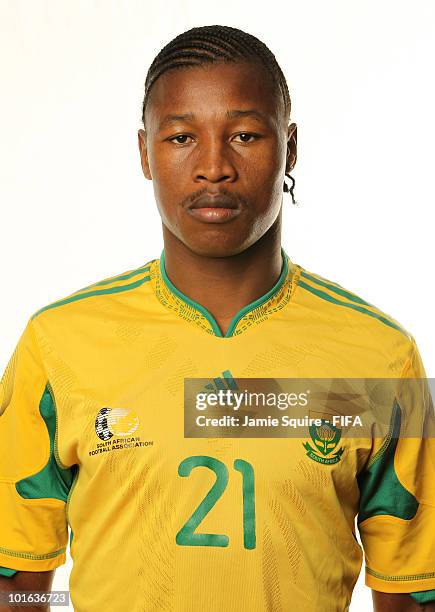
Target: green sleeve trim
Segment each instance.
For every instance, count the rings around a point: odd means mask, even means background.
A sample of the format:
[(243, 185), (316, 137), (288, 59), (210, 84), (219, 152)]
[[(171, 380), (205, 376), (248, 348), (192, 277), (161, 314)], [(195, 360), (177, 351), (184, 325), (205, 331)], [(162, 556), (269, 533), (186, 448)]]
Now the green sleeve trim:
[(15, 570), (0, 566), (0, 575), (6, 577), (11, 577), (16, 574), (18, 570)]
[(431, 589), (433, 590), (422, 591), (411, 593), (408, 594), (418, 603), (423, 604), (435, 601), (435, 589)]
[(378, 579), (393, 582), (415, 581), (420, 580), (431, 579), (435, 578), (435, 572), (427, 572), (418, 574), (396, 575), (389, 575), (383, 574), (374, 570), (367, 566), (366, 567), (366, 572), (371, 575)]
[(15, 551), (13, 550), (0, 547), (0, 553), (15, 557), (32, 560), (42, 560), (51, 559), (66, 552), (66, 548), (64, 547), (59, 549), (53, 552), (44, 554), (36, 554), (24, 552)]

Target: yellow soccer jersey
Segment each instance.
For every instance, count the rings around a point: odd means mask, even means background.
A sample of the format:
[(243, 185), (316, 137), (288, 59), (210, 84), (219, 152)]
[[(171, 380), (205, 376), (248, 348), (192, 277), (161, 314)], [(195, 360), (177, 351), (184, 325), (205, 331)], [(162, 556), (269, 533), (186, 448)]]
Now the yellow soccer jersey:
[[(365, 553), (367, 586), (388, 593), (435, 590), (435, 492), (434, 439), (396, 438), (393, 430), (382, 438), (341, 438), (341, 450), (329, 461), (319, 461), (307, 449), (305, 438), (185, 438), (183, 382), (190, 377), (210, 380), (209, 388), (221, 388), (238, 378), (422, 378), (426, 376), (415, 341), (394, 319), (351, 292), (293, 263), (282, 249), (283, 264), (280, 277), (270, 291), (238, 312), (224, 337), (210, 313), (176, 289), (165, 273), (164, 254), (139, 268), (91, 285), (39, 310), (29, 320), (3, 376), (0, 391), (0, 565), (13, 570), (44, 571), (63, 565), (70, 527), (73, 565), (69, 585), (72, 604), (77, 612), (166, 611), (187, 612), (257, 612), (296, 609), (308, 612), (342, 612), (347, 609), (364, 558), (355, 536), (356, 518)], [(431, 396), (426, 392), (418, 397), (397, 396), (396, 405), (406, 412), (416, 403), (432, 417)]]

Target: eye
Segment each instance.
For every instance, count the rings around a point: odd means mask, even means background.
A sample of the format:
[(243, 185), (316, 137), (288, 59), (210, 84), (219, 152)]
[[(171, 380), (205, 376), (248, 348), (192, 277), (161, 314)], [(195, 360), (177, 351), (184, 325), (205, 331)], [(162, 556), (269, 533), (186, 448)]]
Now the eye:
[(189, 135), (183, 134), (179, 134), (179, 135), (169, 138), (168, 140), (177, 144), (187, 144), (186, 139), (191, 138)]
[[(259, 135), (251, 133), (240, 133), (236, 135), (236, 139), (238, 137), (240, 138), (242, 143), (248, 143), (259, 138)], [(252, 139), (254, 140), (249, 140)]]

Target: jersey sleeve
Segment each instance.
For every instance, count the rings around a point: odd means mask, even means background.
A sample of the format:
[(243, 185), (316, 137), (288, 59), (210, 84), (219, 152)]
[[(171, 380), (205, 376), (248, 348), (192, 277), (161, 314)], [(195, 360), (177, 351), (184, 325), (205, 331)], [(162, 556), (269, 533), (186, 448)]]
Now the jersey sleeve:
[(412, 340), (409, 355), (398, 382), (387, 436), (373, 445), (371, 456), (357, 478), (360, 491), (359, 511), (357, 521), (365, 556), (365, 584), (371, 588), (381, 592), (415, 594), (414, 599), (430, 601), (435, 598), (435, 425), (433, 401), (423, 364), (414, 337)]
[(0, 575), (13, 576), (14, 570), (33, 571), (49, 571), (65, 563), (68, 528), (66, 517), (66, 503), (73, 476), (73, 470), (63, 467), (58, 461), (56, 441), (56, 430), (57, 426), (56, 407), (52, 389), (46, 373), (32, 323), (30, 318), (18, 342), (1, 379), (0, 390)]

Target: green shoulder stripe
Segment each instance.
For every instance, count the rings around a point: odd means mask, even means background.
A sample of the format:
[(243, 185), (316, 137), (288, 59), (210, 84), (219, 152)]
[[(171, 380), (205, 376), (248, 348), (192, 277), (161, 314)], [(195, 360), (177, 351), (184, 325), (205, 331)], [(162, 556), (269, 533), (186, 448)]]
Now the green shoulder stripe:
[(382, 314), (369, 310), (366, 308), (357, 304), (346, 302), (339, 300), (320, 290), (315, 288), (300, 280), (298, 285), (300, 286), (313, 294), (325, 300), (338, 305), (353, 309), (357, 311), (377, 319), (386, 325), (398, 330), (407, 337), (409, 337), (408, 332)]
[(33, 319), (43, 312), (50, 309), (56, 308), (69, 303), (97, 295), (109, 294), (113, 294), (134, 289), (146, 282), (150, 280), (150, 276), (147, 275), (134, 282), (129, 284), (103, 289), (97, 289), (73, 295), (55, 302), (44, 307), (37, 311), (31, 318)]
[[(390, 321), (393, 325), (397, 325), (393, 318), (380, 310), (378, 307), (364, 300), (355, 294), (346, 290), (341, 286), (317, 275), (310, 274), (304, 271), (300, 274), (312, 282), (324, 287), (339, 295), (348, 299), (353, 302), (366, 306), (379, 315)], [(405, 330), (402, 331), (406, 334)]]
[(302, 277), (306, 278), (319, 285), (329, 289), (337, 294), (350, 300), (354, 302), (375, 308), (376, 307), (343, 288), (339, 285), (333, 284), (325, 279), (321, 279), (317, 276), (314, 276), (304, 271), (301, 274)]
[(102, 286), (113, 283), (130, 279), (131, 278), (149, 270), (154, 260), (151, 260), (142, 266), (129, 272), (125, 273), (112, 277), (103, 280), (92, 284), (76, 291), (74, 294), (78, 294), (82, 292), (90, 289), (94, 287)]

